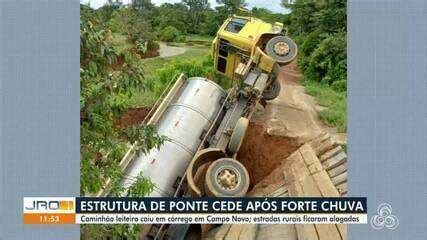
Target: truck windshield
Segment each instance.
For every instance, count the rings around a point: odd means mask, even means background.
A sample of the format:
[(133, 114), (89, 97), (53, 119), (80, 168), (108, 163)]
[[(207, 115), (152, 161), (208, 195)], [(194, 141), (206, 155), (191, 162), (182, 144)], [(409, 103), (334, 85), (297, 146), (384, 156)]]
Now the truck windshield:
[(239, 33), (241, 29), (245, 26), (248, 21), (247, 19), (235, 18), (233, 18), (228, 24), (225, 29), (227, 31), (234, 33)]

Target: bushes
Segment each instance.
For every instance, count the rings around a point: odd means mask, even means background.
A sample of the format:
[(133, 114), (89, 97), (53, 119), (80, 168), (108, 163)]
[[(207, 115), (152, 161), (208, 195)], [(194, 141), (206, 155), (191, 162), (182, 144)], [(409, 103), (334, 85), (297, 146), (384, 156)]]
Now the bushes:
[(318, 30), (310, 33), (303, 38), (304, 39), (297, 38), (296, 41), (299, 42), (299, 49), (298, 64), (303, 71), (307, 69), (309, 65), (310, 60), (310, 56), (317, 47), (324, 37), (322, 35), (320, 30)]
[(337, 33), (328, 36), (321, 41), (316, 47), (312, 54), (307, 57), (305, 61), (309, 61), (307, 65), (303, 67), (304, 73), (309, 79), (330, 85), (334, 83), (334, 82), (345, 81), (347, 77), (347, 69), (346, 62), (347, 58), (346, 51), (346, 33)]
[(159, 55), (159, 51), (158, 53), (159, 47), (160, 47), (158, 43), (154, 41), (145, 41), (141, 39), (142, 40), (137, 40), (135, 43), (135, 48), (136, 50), (142, 58), (149, 58), (154, 57)]
[(314, 1), (298, 0), (293, 4), (287, 6), (293, 11), (285, 19), (285, 25), (289, 26), (290, 33), (298, 43), (300, 52), (298, 59), (298, 63), (306, 78), (311, 81), (319, 82), (330, 85), (334, 85), (337, 90), (346, 88), (343, 85), (347, 79), (346, 70), (346, 1), (342, 0), (330, 1)]
[(299, 49), (298, 64), (304, 75), (304, 79), (303, 84), (309, 94), (313, 95), (319, 104), (327, 108), (319, 113), (320, 118), (329, 125), (337, 127), (338, 131), (346, 131), (346, 105), (347, 71), (346, 36), (346, 1), (342, 0), (330, 1), (316, 1), (298, 0), (293, 4), (287, 5), (292, 11), (285, 19), (285, 25), (289, 27), (289, 32), (299, 45)]
[(213, 36), (217, 33), (218, 29), (224, 21), (223, 17), (218, 14), (218, 12), (209, 9), (204, 12), (204, 21), (200, 23), (198, 28), (194, 30), (203, 35)]
[(172, 26), (168, 26), (162, 30), (160, 35), (160, 39), (163, 41), (170, 42), (181, 42), (185, 41), (185, 35), (182, 35), (182, 34), (179, 30)]
[(184, 3), (173, 3), (175, 4), (168, 3), (164, 3), (159, 6), (153, 9), (151, 17), (149, 18), (152, 23), (152, 26), (160, 32), (168, 26), (172, 26), (177, 29), (182, 33), (188, 33), (188, 28), (193, 27), (189, 23), (188, 10)]

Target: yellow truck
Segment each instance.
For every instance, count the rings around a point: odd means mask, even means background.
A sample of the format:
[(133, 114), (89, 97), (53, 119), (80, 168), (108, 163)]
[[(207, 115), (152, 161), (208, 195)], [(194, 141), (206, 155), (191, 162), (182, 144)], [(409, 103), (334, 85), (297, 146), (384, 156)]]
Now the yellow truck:
[[(285, 65), (291, 62), (297, 56), (297, 46), (293, 40), (286, 36), (283, 28), (283, 24), (277, 22), (273, 24), (267, 23), (254, 17), (237, 16), (233, 15), (227, 19), (219, 29), (212, 43), (212, 54), (214, 58), (214, 62), (217, 73), (221, 74), (231, 79), (232, 81), (245, 78), (245, 69), (248, 71), (255, 67), (260, 71), (271, 75), (271, 79), (269, 79), (267, 89), (264, 94), (264, 100), (271, 100), (278, 96), (280, 89), (280, 83), (276, 80), (279, 66)], [(243, 71), (243, 75), (238, 73)]]
[[(133, 185), (141, 174), (151, 180), (156, 187), (147, 197), (242, 197), (246, 195), (250, 185), (249, 173), (244, 165), (236, 159), (249, 125), (249, 121), (256, 109), (257, 104), (274, 98), (279, 94), (280, 86), (276, 78), (279, 66), (289, 63), (296, 55), (297, 49), (295, 43), (283, 34), (283, 24), (269, 24), (255, 18), (233, 16), (226, 21), (219, 30), (213, 44), (216, 71), (236, 81), (230, 89), (224, 89), (214, 82), (202, 76), (189, 78), (182, 74), (167, 87), (146, 118), (146, 124), (155, 125), (158, 134), (167, 138), (162, 146), (141, 153), (136, 145), (131, 146), (120, 163), (126, 177), (122, 178), (121, 185), (124, 189), (128, 189)], [(200, 225), (152, 224), (143, 228), (142, 239), (199, 239), (214, 225)], [(106, 196), (110, 193), (108, 185), (95, 196)]]

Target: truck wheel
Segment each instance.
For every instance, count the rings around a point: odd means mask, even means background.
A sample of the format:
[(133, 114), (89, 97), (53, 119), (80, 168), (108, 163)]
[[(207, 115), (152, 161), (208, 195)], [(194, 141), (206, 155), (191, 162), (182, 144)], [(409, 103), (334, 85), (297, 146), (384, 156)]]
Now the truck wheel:
[(205, 190), (208, 196), (215, 197), (243, 197), (248, 190), (250, 181), (249, 179), (249, 175), (245, 167), (241, 163), (234, 159), (228, 158), (222, 158), (213, 162), (209, 167), (206, 173), (205, 180)]
[(275, 60), (280, 64), (282, 65), (290, 62), (296, 57), (297, 53), (297, 46), (295, 42), (291, 39), (289, 37), (283, 36), (278, 36), (271, 38), (267, 43), (265, 49), (266, 54)]
[(273, 83), (264, 91), (262, 95), (265, 100), (268, 101), (275, 99), (278, 95), (279, 96), (281, 88), (280, 82), (276, 79), (275, 79)]
[(227, 150), (232, 153), (237, 153), (240, 148), (242, 143), (245, 136), (245, 134), (249, 124), (249, 120), (244, 117), (240, 117), (235, 126), (229, 141), (228, 145)]

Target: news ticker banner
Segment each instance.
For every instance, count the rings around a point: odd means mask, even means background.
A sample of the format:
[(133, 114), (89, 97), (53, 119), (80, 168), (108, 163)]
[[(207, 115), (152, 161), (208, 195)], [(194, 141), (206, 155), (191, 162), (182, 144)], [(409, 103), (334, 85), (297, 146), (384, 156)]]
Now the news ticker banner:
[(209, 198), (116, 198), (107, 197), (103, 198), (80, 197), (25, 197), (23, 203), (23, 220), (25, 224), (367, 224), (367, 203), (366, 198), (357, 197), (339, 198)]

